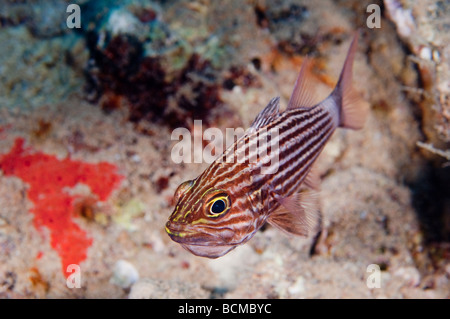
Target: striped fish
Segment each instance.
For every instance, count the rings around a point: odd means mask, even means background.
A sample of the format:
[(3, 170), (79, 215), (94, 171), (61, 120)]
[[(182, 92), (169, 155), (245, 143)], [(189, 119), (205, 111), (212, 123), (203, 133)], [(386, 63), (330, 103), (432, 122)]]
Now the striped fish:
[(319, 103), (315, 103), (314, 88), (308, 80), (308, 72), (310, 61), (307, 57), (303, 63), (291, 97), (286, 110), (280, 114), (279, 98), (272, 99), (256, 118), (246, 133), (231, 146), (196, 179), (187, 181), (180, 185), (174, 195), (176, 206), (165, 227), (170, 238), (195, 255), (212, 258), (223, 256), (237, 246), (247, 242), (266, 222), (290, 234), (306, 236), (314, 229), (320, 219), (317, 194), (319, 178), (312, 166), (336, 128), (340, 127), (358, 129), (363, 127), (368, 109), (366, 105), (352, 88), (352, 66), (357, 46), (357, 35), (355, 35), (347, 55), (343, 68), (336, 86), (330, 95)]

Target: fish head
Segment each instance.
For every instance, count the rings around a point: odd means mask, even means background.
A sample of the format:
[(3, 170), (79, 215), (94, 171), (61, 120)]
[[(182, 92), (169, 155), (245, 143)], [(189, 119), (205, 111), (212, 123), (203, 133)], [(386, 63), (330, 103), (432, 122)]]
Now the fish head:
[[(170, 238), (195, 255), (210, 258), (216, 258), (224, 255), (243, 242), (248, 233), (245, 231), (249, 228), (245, 226), (245, 220), (252, 224), (250, 219), (239, 218), (235, 220), (233, 214), (243, 215), (241, 210), (235, 205), (233, 206), (234, 199), (232, 194), (228, 191), (223, 189), (203, 185), (199, 180), (191, 180), (183, 183), (179, 186), (175, 193), (176, 206), (167, 223), (165, 228)], [(233, 225), (236, 221), (241, 225), (237, 230)]]

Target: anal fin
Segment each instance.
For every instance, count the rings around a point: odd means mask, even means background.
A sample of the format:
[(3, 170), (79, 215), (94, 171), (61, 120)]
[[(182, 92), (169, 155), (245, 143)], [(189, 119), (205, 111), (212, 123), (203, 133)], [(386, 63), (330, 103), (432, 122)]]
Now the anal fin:
[(321, 215), (319, 207), (318, 192), (303, 187), (300, 191), (286, 198), (274, 197), (280, 203), (280, 207), (268, 216), (268, 222), (272, 225), (287, 233), (306, 237), (320, 226), (321, 220)]

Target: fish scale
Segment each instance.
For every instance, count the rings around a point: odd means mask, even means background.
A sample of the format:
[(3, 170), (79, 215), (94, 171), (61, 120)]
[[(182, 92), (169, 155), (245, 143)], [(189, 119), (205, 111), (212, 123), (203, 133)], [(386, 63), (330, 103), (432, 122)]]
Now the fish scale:
[(195, 255), (212, 258), (216, 258), (224, 255), (236, 247), (246, 242), (267, 222), (290, 234), (307, 236), (315, 229), (321, 218), (317, 203), (318, 176), (312, 166), (337, 127), (356, 129), (362, 128), (369, 108), (352, 88), (352, 66), (357, 46), (357, 34), (355, 34), (338, 81), (332, 93), (324, 100), (319, 103), (314, 102), (314, 89), (309, 78), (310, 61), (306, 58), (303, 63), (286, 110), (280, 114), (280, 98), (273, 98), (264, 109), (260, 112), (244, 135), (239, 139), (220, 156), (196, 179), (182, 183), (174, 194), (177, 201), (174, 212), (170, 216), (165, 228), (170, 238)]

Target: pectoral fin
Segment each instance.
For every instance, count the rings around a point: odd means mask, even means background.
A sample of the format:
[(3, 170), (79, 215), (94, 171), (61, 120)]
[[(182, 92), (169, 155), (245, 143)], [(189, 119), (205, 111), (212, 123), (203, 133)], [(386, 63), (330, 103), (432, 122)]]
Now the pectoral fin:
[(321, 217), (318, 202), (318, 193), (313, 190), (303, 188), (297, 193), (285, 198), (274, 196), (276, 200), (280, 203), (280, 207), (268, 217), (268, 222), (272, 225), (290, 234), (303, 236), (307, 236), (320, 225)]

